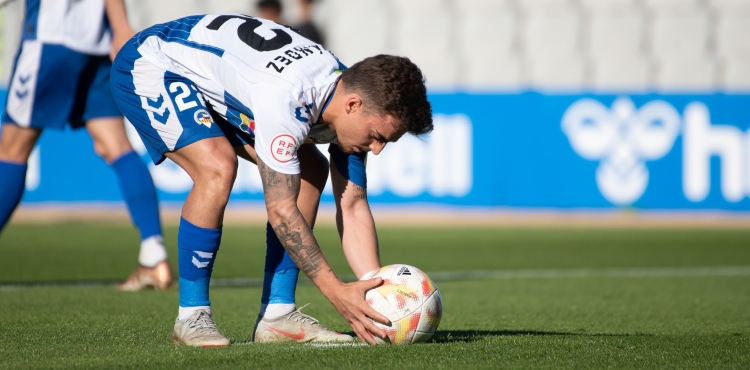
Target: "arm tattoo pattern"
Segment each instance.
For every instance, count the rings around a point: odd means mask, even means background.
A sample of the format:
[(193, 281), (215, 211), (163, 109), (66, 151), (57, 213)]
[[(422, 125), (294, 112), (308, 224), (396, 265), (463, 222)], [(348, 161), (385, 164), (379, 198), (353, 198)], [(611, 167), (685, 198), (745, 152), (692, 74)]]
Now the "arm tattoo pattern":
[[(327, 263), (309, 227), (297, 209), (290, 218), (272, 223), (273, 228), (281, 243), (297, 265), (309, 278), (313, 279), (320, 274)], [(277, 172), (267, 166), (259, 159), (257, 164), (262, 179), (267, 206), (269, 210), (282, 202), (292, 200), (296, 208), (296, 199), (300, 189), (301, 178), (299, 174), (290, 175)]]
[[(295, 197), (299, 194), (300, 182), (300, 174), (289, 175), (275, 171), (260, 160), (258, 160), (258, 169), (260, 172), (260, 177), (263, 182), (263, 189), (268, 200), (281, 200), (290, 197)], [(286, 184), (286, 188), (279, 187), (278, 184), (283, 182)]]
[(309, 277), (313, 280), (319, 273), (321, 267), (325, 261), (324, 257), (318, 245), (313, 243), (304, 243), (301, 231), (293, 230), (286, 222), (282, 222), (273, 228), (282, 244), (301, 270)]

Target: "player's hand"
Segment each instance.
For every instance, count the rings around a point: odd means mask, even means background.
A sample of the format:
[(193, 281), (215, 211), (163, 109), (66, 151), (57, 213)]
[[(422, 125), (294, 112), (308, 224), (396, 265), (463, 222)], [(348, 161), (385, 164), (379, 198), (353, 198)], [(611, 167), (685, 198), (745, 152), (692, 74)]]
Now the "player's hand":
[(113, 32), (110, 53), (110, 60), (113, 62), (117, 54), (125, 43), (133, 37), (136, 33), (130, 28), (121, 31)]
[(356, 334), (361, 340), (370, 344), (376, 344), (371, 334), (373, 334), (381, 338), (386, 338), (385, 334), (379, 327), (374, 324), (372, 320), (374, 320), (385, 325), (391, 325), (390, 320), (372, 308), (364, 299), (366, 291), (382, 284), (382, 278), (374, 278), (376, 279), (364, 280), (351, 283), (343, 284), (332, 290), (331, 293), (326, 295), (337, 310), (347, 321)]

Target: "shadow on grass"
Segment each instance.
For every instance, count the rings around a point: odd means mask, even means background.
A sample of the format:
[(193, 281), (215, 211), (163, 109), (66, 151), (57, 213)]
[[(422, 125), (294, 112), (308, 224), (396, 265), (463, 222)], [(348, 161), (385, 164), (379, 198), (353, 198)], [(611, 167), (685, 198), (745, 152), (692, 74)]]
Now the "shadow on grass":
[(435, 343), (473, 342), (488, 337), (513, 336), (581, 336), (606, 337), (644, 336), (649, 334), (640, 333), (630, 334), (626, 333), (620, 334), (596, 333), (576, 332), (534, 331), (536, 330), (497, 330), (493, 331), (481, 330), (446, 330), (442, 331), (438, 330), (434, 335), (431, 341)]

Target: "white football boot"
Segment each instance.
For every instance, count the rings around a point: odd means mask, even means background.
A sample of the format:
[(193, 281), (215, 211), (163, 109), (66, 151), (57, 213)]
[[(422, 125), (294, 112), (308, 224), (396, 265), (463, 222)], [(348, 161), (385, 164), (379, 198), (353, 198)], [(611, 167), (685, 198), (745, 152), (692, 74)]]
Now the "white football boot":
[(189, 346), (212, 347), (223, 347), (231, 345), (229, 339), (222, 335), (218, 330), (214, 321), (213, 321), (209, 312), (205, 310), (197, 310), (188, 317), (182, 320), (176, 319), (174, 329), (172, 336), (172, 343), (177, 346), (182, 345)]
[(253, 341), (260, 343), (301, 342), (351, 342), (355, 339), (348, 335), (335, 332), (330, 330), (323, 326), (315, 319), (300, 312), (306, 305), (285, 315), (270, 320), (259, 316), (253, 333)]

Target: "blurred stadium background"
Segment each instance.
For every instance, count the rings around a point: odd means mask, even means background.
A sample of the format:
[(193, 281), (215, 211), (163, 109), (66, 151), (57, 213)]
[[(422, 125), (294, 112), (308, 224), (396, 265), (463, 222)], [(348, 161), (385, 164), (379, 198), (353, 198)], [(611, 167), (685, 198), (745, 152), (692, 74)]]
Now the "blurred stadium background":
[[(369, 192), (372, 203), (400, 212), (405, 206), (424, 210), (463, 209), (486, 220), (489, 210), (533, 211), (530, 220), (542, 212), (564, 210), (658, 210), (674, 216), (688, 210), (712, 210), (737, 220), (750, 205), (750, 117), (746, 114), (750, 101), (750, 0), (357, 0), (322, 0), (313, 2), (313, 20), (325, 35), (326, 46), (348, 66), (369, 55), (388, 53), (408, 56), (421, 66), (427, 78), (435, 113), (436, 131), (423, 140), (407, 137), (368, 162)], [(71, 205), (123, 210), (113, 176), (101, 161), (91, 154), (90, 140), (84, 132), (46, 132), (31, 159), (24, 202), (15, 217), (48, 215), (71, 214)], [(127, 0), (131, 21), (136, 29), (190, 14), (229, 12), (256, 14), (256, 0)], [(164, 204), (180, 205), (192, 183), (178, 167), (168, 163), (151, 169)], [(2, 81), (7, 81), (20, 30), (21, 2), (15, 1), (2, 8)], [(262, 200), (260, 180), (254, 167), (242, 163), (232, 198), (255, 203)], [(297, 0), (284, 0), (283, 20), (292, 26), (301, 22), (302, 14)], [(150, 162), (133, 130), (130, 139), (145, 161)]]

